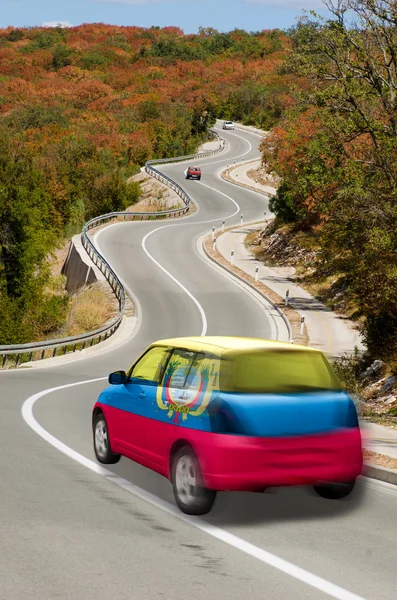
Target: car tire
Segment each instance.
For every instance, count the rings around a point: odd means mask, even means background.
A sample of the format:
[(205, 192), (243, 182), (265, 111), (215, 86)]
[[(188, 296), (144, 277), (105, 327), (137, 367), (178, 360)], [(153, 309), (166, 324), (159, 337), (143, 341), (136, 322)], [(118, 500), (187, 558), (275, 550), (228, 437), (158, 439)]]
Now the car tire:
[(326, 499), (335, 500), (342, 499), (348, 496), (353, 490), (355, 486), (356, 479), (347, 482), (327, 483), (318, 484), (313, 486), (313, 488), (317, 494), (321, 497)]
[(196, 455), (190, 446), (185, 445), (176, 452), (173, 458), (171, 468), (171, 480), (173, 487), (174, 495), (177, 505), (183, 513), (191, 515), (203, 515), (210, 512), (216, 497), (216, 492), (208, 489), (204, 487), (200, 465)]
[(196, 178), (198, 179), (199, 182), (201, 179), (201, 177)]
[(93, 425), (93, 431), (94, 451), (98, 461), (103, 464), (115, 464), (120, 461), (121, 455), (112, 452), (110, 442), (107, 424), (104, 414), (101, 412), (95, 415)]

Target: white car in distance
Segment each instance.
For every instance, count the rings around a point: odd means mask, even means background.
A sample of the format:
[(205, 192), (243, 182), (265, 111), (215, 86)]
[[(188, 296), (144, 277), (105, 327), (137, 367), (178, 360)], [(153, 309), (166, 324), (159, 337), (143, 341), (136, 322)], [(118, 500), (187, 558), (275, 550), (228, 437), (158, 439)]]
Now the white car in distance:
[(223, 124), (223, 129), (226, 130), (234, 130), (234, 123), (231, 121), (224, 121)]

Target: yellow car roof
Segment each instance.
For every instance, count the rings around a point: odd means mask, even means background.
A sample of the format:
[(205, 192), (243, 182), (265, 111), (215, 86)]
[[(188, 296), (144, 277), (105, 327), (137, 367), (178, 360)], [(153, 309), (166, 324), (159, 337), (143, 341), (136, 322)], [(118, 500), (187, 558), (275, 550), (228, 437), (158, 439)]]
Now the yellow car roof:
[(243, 352), (257, 350), (282, 350), (320, 352), (320, 350), (301, 345), (297, 345), (286, 342), (281, 342), (257, 338), (226, 336), (193, 336), (189, 337), (184, 337), (170, 338), (156, 341), (152, 345), (161, 345), (183, 347), (194, 351), (207, 350), (213, 352), (217, 351), (223, 354), (230, 352)]

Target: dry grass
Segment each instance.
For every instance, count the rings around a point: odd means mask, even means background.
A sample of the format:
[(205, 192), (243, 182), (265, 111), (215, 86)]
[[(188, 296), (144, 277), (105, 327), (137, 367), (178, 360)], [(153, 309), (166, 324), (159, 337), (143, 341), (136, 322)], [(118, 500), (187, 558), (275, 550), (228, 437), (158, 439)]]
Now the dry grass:
[(80, 290), (72, 297), (70, 302), (65, 330), (65, 337), (79, 335), (99, 328), (103, 326), (117, 315), (118, 311), (118, 302), (107, 283), (103, 282), (98, 282), (90, 286), (85, 287)]
[(277, 188), (279, 184), (274, 178), (264, 172), (264, 168), (260, 167), (258, 168), (251, 169), (245, 174), (250, 178), (254, 181), (252, 182), (258, 181), (259, 184)]
[(390, 469), (397, 469), (397, 459), (395, 458), (380, 454), (364, 449), (363, 451), (364, 459), (365, 464), (372, 464), (384, 467)]
[[(217, 263), (227, 268), (230, 272), (234, 273), (252, 285), (260, 292), (261, 292), (271, 300), (285, 316), (291, 325), (292, 333), (292, 337), (295, 343), (303, 345), (308, 345), (309, 341), (306, 326), (304, 326), (303, 336), (300, 334), (301, 318), (298, 312), (289, 307), (286, 307), (283, 299), (276, 293), (261, 282), (256, 282), (254, 277), (252, 277), (244, 271), (233, 265), (227, 260), (223, 256), (218, 250), (213, 248), (212, 235), (209, 235), (204, 242), (206, 253)], [(236, 229), (236, 227), (232, 227), (227, 230)]]
[(184, 207), (184, 203), (177, 193), (166, 185), (143, 172), (141, 172), (130, 179), (137, 182), (141, 185), (142, 193), (139, 200), (136, 204), (129, 206), (126, 210), (130, 212), (159, 212)]

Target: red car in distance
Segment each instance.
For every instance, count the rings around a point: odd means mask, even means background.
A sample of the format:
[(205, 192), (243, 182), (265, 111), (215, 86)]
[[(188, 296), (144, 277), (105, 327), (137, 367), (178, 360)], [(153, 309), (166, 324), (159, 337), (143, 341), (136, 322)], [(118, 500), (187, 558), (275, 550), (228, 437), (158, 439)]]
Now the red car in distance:
[(201, 168), (199, 167), (188, 167), (187, 171), (186, 172), (186, 179), (195, 179), (200, 180), (201, 178)]

